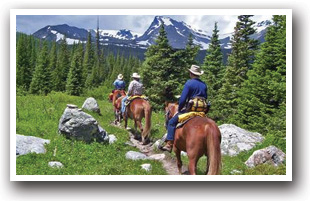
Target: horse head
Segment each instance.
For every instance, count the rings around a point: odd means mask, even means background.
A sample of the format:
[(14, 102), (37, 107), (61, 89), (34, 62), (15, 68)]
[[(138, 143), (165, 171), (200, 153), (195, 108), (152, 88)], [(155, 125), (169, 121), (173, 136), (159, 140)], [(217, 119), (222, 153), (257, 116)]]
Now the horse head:
[(166, 103), (165, 106), (165, 126), (167, 130), (168, 121), (177, 113), (178, 109), (178, 103)]

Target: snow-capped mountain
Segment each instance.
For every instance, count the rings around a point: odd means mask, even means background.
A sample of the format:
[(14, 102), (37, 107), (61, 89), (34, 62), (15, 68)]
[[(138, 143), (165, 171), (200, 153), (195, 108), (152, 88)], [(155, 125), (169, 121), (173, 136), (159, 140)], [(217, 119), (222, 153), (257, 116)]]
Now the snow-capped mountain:
[(193, 36), (193, 42), (198, 45), (200, 45), (202, 49), (206, 49), (207, 48), (210, 41), (210, 36), (205, 32), (201, 30), (197, 30), (192, 28), (191, 26), (186, 24), (187, 23), (177, 21), (172, 19), (168, 17), (156, 16), (151, 24), (144, 34), (136, 40), (137, 44), (142, 45), (148, 46), (154, 44), (157, 37), (159, 33), (160, 26), (163, 24), (165, 28), (169, 42), (172, 47), (177, 49), (181, 49), (185, 47), (187, 43), (188, 37), (191, 33)]
[[(103, 30), (99, 29), (99, 40), (102, 45), (112, 45), (132, 47), (142, 48), (144, 49), (153, 44), (158, 36), (161, 24), (164, 25), (170, 45), (176, 49), (181, 49), (185, 47), (187, 43), (189, 34), (192, 34), (194, 44), (200, 45), (203, 50), (207, 49), (210, 42), (212, 29), (208, 32), (194, 28), (184, 22), (177, 21), (168, 17), (156, 16), (146, 31), (142, 34), (136, 33), (126, 29), (118, 30)], [(88, 30), (70, 26), (65, 24), (61, 25), (47, 26), (37, 31), (33, 35), (39, 38), (56, 41), (58, 41), (66, 36), (67, 41), (70, 45), (77, 41), (86, 42), (89, 30), (91, 32), (92, 40), (95, 40), (97, 29)], [(268, 20), (254, 24), (257, 32), (251, 37), (257, 39), (263, 43), (267, 27), (272, 23)], [(225, 34), (220, 34), (219, 37), (222, 49), (231, 49), (231, 45), (230, 40), (233, 34), (233, 32)]]
[(59, 25), (51, 26), (49, 25), (37, 31), (33, 34), (34, 36), (43, 39), (45, 39), (58, 42), (66, 36), (66, 41), (67, 39), (68, 44), (73, 44), (74, 42), (83, 41), (87, 41), (88, 31), (84, 29), (79, 28), (67, 25), (68, 24), (61, 24), (63, 25)]
[[(95, 39), (97, 30), (89, 30), (79, 28), (70, 26), (66, 24), (62, 24), (64, 25), (47, 26), (35, 32), (33, 35), (39, 38), (50, 40), (58, 42), (66, 36), (67, 43), (70, 44), (81, 42), (86, 42), (88, 37), (88, 32), (90, 31), (93, 42)], [(99, 30), (99, 39), (102, 44), (119, 44), (117, 45), (125, 44), (130, 45), (132, 41), (142, 35), (131, 31), (126, 29), (121, 30)]]

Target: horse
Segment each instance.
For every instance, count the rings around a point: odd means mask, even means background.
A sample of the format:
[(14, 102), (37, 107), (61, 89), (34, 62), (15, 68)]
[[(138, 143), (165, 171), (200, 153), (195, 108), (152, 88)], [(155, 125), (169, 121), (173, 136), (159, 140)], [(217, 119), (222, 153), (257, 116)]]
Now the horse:
[[(208, 156), (207, 157), (207, 163), (206, 174), (211, 175), (216, 175), (220, 174), (221, 164), (221, 151), (220, 147), (221, 141), (221, 134), (219, 129), (215, 122), (209, 118), (197, 116), (187, 121), (181, 128), (176, 128), (175, 134), (173, 148), (177, 158), (177, 164), (179, 173), (182, 174), (181, 170), (182, 166), (181, 155), (181, 151), (187, 152), (187, 154), (189, 161), (189, 172), (192, 176), (196, 174), (197, 164), (198, 160), (204, 155)], [(166, 125), (171, 118), (175, 115), (178, 110), (178, 103), (168, 103), (165, 108), (166, 114)]]
[[(131, 101), (131, 103), (127, 107), (125, 116), (124, 114), (125, 128), (127, 128), (127, 124), (128, 118), (133, 119), (134, 121), (135, 131), (134, 136), (135, 134), (135, 139), (139, 139), (138, 135), (137, 134), (137, 126), (138, 126), (141, 132), (141, 136), (143, 145), (145, 145), (149, 143), (150, 139), (149, 140), (151, 128), (151, 117), (152, 111), (150, 103), (148, 101), (141, 98), (137, 98)], [(145, 126), (144, 129), (141, 122), (144, 117), (145, 119)]]
[(120, 124), (121, 118), (121, 100), (126, 96), (126, 92), (123, 90), (114, 90), (113, 93), (112, 99), (112, 103), (114, 108), (113, 108), (115, 116), (115, 123), (119, 122)]

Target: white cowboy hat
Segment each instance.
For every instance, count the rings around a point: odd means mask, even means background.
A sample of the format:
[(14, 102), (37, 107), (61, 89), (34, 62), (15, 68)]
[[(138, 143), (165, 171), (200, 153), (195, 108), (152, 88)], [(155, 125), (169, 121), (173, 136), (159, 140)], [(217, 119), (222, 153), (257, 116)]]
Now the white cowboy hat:
[(138, 78), (139, 80), (140, 76), (138, 73), (137, 73), (133, 73), (132, 78)]
[(121, 74), (119, 74), (117, 78), (121, 80), (123, 79), (123, 75)]
[(188, 69), (192, 74), (200, 76), (201, 75), (205, 72), (201, 70), (200, 66), (194, 65), (192, 65), (190, 69)]

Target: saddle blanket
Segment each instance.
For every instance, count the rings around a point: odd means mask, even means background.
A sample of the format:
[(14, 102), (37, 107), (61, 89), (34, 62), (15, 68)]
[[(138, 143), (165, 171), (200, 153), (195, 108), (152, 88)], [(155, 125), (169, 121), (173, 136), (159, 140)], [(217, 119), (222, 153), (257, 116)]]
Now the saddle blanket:
[(143, 95), (140, 96), (136, 95), (134, 96), (129, 96), (125, 103), (126, 106), (130, 104), (130, 102), (134, 100), (135, 99), (140, 98), (148, 101), (148, 97), (147, 97)]
[(180, 128), (181, 127), (188, 121), (193, 118), (197, 116), (204, 117), (206, 117), (206, 114), (203, 112), (187, 112), (189, 113), (185, 113), (178, 116), (178, 123), (176, 127), (176, 128)]

